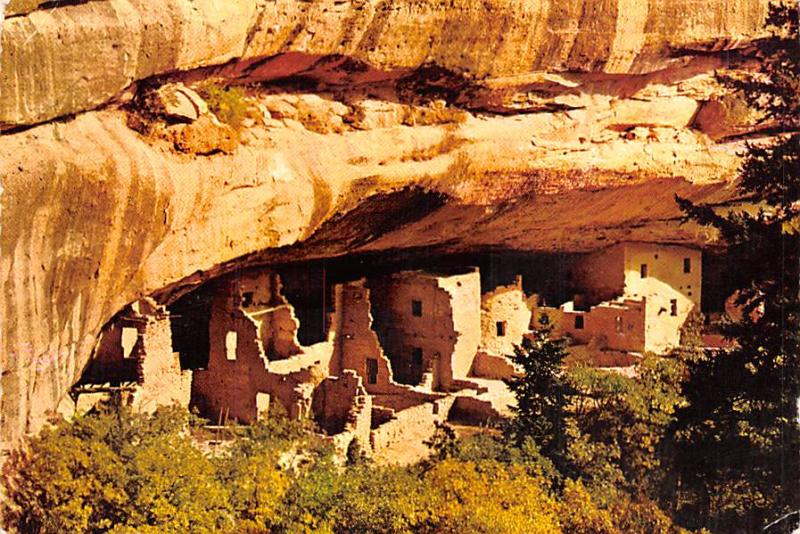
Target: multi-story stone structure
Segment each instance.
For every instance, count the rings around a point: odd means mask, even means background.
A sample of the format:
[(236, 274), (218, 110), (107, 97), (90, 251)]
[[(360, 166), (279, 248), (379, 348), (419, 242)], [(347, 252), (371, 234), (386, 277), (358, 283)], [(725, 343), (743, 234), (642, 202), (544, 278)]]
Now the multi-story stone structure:
[[(212, 421), (253, 422), (278, 406), (292, 418), (312, 417), (342, 452), (356, 438), (364, 450), (379, 456), (407, 447), (409, 436), (421, 444), (451, 412), (482, 420), (503, 413), (511, 397), (501, 380), (517, 372), (509, 356), (535, 326), (540, 313), (550, 314), (558, 333), (569, 337), (574, 344), (588, 344), (600, 350), (631, 352), (663, 352), (679, 343), (680, 328), (692, 310), (700, 305), (701, 252), (681, 247), (640, 244), (623, 244), (576, 260), (570, 274), (576, 297), (557, 308), (538, 306), (538, 296), (525, 294), (522, 278), (481, 291), (480, 271), (474, 267), (443, 272), (409, 271), (322, 285), (322, 317), (304, 308), (300, 314), (287, 298), (278, 272), (266, 268), (234, 273), (212, 282), (209, 291), (207, 333), (208, 358), (195, 371), (181, 371), (178, 353), (173, 352), (169, 311), (148, 300), (133, 305), (108, 326), (100, 338), (93, 363), (85, 375), (85, 385), (107, 382), (134, 390), (131, 403), (146, 409), (175, 402), (188, 405), (191, 382), (191, 403)], [(312, 317), (323, 326), (306, 346), (299, 341), (299, 316)]]

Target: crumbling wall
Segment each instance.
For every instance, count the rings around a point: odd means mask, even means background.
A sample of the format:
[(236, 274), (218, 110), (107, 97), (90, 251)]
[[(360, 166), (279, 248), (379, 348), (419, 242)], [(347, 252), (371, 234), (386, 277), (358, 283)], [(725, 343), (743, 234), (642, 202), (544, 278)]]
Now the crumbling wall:
[(228, 287), (230, 292), (230, 306), (239, 306), (258, 326), (259, 336), (266, 355), (269, 360), (285, 359), (303, 352), (297, 336), (300, 325), (292, 307), (281, 293), (281, 281), (279, 275), (271, 270), (261, 269), (237, 274)]
[[(407, 462), (422, 459), (428, 451), (423, 443), (431, 438), (436, 430), (436, 423), (446, 422), (450, 410), (454, 401), (454, 397), (446, 397), (435, 401), (423, 403), (394, 413), (392, 418), (378, 426), (371, 431), (370, 440), (373, 456), (378, 461), (390, 463)], [(419, 450), (416, 453), (417, 458), (410, 458), (409, 454), (415, 454), (412, 449), (415, 444)]]
[(140, 335), (141, 345), (137, 361), (140, 386), (134, 395), (134, 407), (142, 411), (151, 412), (160, 406), (177, 404), (188, 408), (190, 400), (192, 375), (192, 371), (181, 371), (179, 353), (173, 351), (169, 314), (163, 306), (146, 311), (141, 309), (143, 322)]
[(522, 288), (522, 280), (519, 276), (514, 284), (499, 287), (481, 296), (481, 337), (480, 350), (486, 353), (500, 356), (513, 354), (514, 346), (520, 344), (524, 335), (529, 332), (532, 318), (532, 310)]
[(299, 324), (290, 305), (284, 304), (278, 306), (261, 310), (245, 312), (258, 326), (259, 337), (268, 360), (279, 360), (288, 358), (304, 352), (297, 337)]
[[(181, 370), (179, 354), (173, 351), (170, 315), (166, 308), (158, 305), (151, 299), (143, 299), (132, 304), (117, 316), (114, 321), (105, 328), (100, 337), (93, 357), (79, 384), (117, 388), (124, 384), (131, 391), (128, 400), (134, 409), (149, 412), (153, 411), (160, 406), (176, 404), (189, 406), (192, 373)], [(81, 412), (109, 395), (109, 389), (79, 393), (78, 408)]]
[[(134, 381), (138, 378), (138, 366), (136, 358), (137, 345), (141, 343), (138, 337), (138, 327), (123, 317), (119, 317), (104, 328), (99, 337), (97, 345), (90, 361), (79, 382), (96, 384), (107, 383), (116, 383)], [(129, 342), (123, 343), (123, 332), (134, 332), (136, 337), (135, 344), (126, 354), (125, 345)]]
[(414, 385), (426, 382), (425, 374), (432, 373), (427, 383), (433, 388), (446, 389), (452, 385), (454, 379), (465, 378), (469, 372), (480, 341), (480, 278), (476, 269), (465, 274), (439, 275), (416, 271), (397, 273), (389, 277), (370, 281), (376, 332), (391, 362), (395, 379), (399, 382)]
[[(267, 394), (270, 404), (279, 403), (291, 418), (307, 417), (311, 409), (311, 399), (314, 389), (327, 375), (329, 355), (333, 342), (320, 343), (307, 352), (296, 341), (296, 320), (290, 306), (279, 295), (280, 287), (272, 273), (264, 271), (261, 276), (261, 292), (253, 291), (253, 295), (246, 296), (240, 278), (232, 278), (221, 282), (211, 303), (211, 313), (209, 323), (209, 368), (196, 371), (192, 387), (192, 402), (206, 416), (213, 420), (232, 419), (247, 423), (254, 422), (260, 415), (259, 397), (264, 405)], [(266, 339), (274, 351), (276, 339), (285, 341), (294, 353), (285, 358), (269, 361), (264, 345)], [(269, 332), (270, 325), (281, 324), (282, 331)], [(259, 277), (254, 275), (248, 278), (251, 282)]]
[(330, 366), (330, 374), (339, 375), (347, 369), (355, 370), (362, 378), (364, 386), (370, 394), (388, 394), (397, 393), (403, 390), (394, 382), (390, 363), (373, 328), (372, 308), (369, 289), (363, 279), (335, 286), (336, 311), (333, 322), (335, 332), (334, 351)]
[(337, 441), (345, 453), (350, 441), (356, 438), (361, 446), (366, 452), (370, 452), (370, 442), (372, 399), (363, 386), (362, 379), (355, 371), (345, 370), (340, 377), (329, 377), (319, 384), (314, 393), (312, 407), (315, 419), (321, 428), (329, 435), (340, 435)]

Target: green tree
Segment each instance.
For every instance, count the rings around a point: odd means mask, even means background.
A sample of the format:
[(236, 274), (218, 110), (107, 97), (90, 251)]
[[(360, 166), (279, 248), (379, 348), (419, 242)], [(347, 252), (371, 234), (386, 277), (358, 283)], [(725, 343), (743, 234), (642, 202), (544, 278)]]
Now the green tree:
[(217, 480), (212, 463), (193, 444), (187, 432), (188, 412), (174, 408), (159, 409), (153, 416), (132, 414), (128, 409), (111, 407), (99, 413), (80, 417), (71, 422), (62, 421), (46, 429), (9, 457), (3, 469), (3, 480), (7, 498), (3, 503), (3, 518), (5, 525), (23, 532), (59, 533), (64, 532), (214, 532), (234, 526), (226, 488)]
[(516, 398), (516, 405), (512, 407), (513, 415), (508, 428), (509, 437), (518, 445), (522, 445), (531, 438), (539, 448), (542, 454), (552, 460), (558, 470), (564, 469), (567, 444), (566, 423), (568, 406), (572, 389), (564, 372), (564, 360), (567, 355), (564, 340), (552, 338), (552, 328), (546, 315), (541, 315), (539, 328), (529, 337), (525, 337), (521, 345), (515, 347), (511, 360), (521, 369), (522, 373), (505, 381)]
[(757, 207), (725, 213), (678, 198), (678, 202), (690, 220), (715, 227), (728, 247), (729, 262), (736, 267), (728, 273), (738, 291), (738, 303), (743, 309), (742, 318), (725, 326), (725, 335), (736, 342), (735, 347), (690, 363), (690, 377), (683, 388), (689, 404), (680, 411), (677, 426), (678, 510), (688, 526), (706, 526), (718, 532), (755, 532), (783, 513), (800, 508), (800, 431), (797, 419), (797, 399), (800, 394), (800, 286), (800, 136), (796, 133), (800, 116), (800, 46), (797, 9), (787, 4), (771, 5), (768, 24), (774, 35), (757, 45), (760, 70), (752, 76), (723, 77), (723, 82), (763, 115), (775, 128), (785, 131), (771, 143), (749, 144), (741, 170), (738, 191)]

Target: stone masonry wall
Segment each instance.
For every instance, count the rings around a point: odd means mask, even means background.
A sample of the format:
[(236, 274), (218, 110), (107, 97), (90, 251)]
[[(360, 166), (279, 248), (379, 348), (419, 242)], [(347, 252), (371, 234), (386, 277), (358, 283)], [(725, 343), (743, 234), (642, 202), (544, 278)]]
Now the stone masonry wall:
[[(529, 332), (532, 316), (532, 310), (529, 305), (522, 288), (522, 281), (520, 276), (514, 284), (507, 286), (501, 286), (490, 292), (482, 295), (481, 300), (481, 350), (491, 354), (503, 356), (513, 354), (514, 346), (520, 344), (525, 333)], [(503, 335), (498, 332), (498, 323), (502, 323)]]

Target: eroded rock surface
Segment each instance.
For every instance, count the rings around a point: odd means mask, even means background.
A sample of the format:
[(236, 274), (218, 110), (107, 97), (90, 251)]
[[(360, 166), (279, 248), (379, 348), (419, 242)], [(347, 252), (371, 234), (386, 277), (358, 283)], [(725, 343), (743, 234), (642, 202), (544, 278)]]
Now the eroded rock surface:
[[(98, 0), (77, 5), (18, 12), (4, 23), (0, 64), (0, 122), (12, 127), (0, 136), (0, 178), (3, 188), (0, 245), (2, 360), (2, 440), (11, 441), (40, 426), (48, 410), (55, 409), (87, 365), (102, 326), (128, 304), (148, 294), (166, 300), (209, 278), (239, 267), (337, 256), (421, 249), (447, 253), (497, 249), (536, 252), (592, 250), (625, 240), (706, 245), (715, 237), (696, 227), (680, 224), (674, 194), (710, 202), (731, 202), (742, 133), (733, 116), (721, 134), (708, 103), (722, 95), (712, 75), (736, 54), (715, 52), (742, 46), (759, 34), (766, 1), (536, 2), (431, 3), (385, 2), (256, 2)], [(179, 119), (143, 108), (141, 95), (164, 86), (191, 88), (194, 111), (184, 108)], [(207, 87), (244, 86), (221, 109)], [(237, 126), (222, 121), (227, 113)]]
[[(653, 72), (679, 60), (671, 56), (682, 51), (725, 50), (759, 36), (768, 0), (657, 0), (577, 1), (508, 0), (439, 2), (368, 0), (326, 0), (315, 2), (244, 0), (220, 2), (216, 0), (96, 0), (77, 5), (37, 10), (4, 21), (0, 57), (0, 125), (32, 124), (91, 109), (109, 102), (135, 81), (163, 73), (225, 63), (234, 59), (266, 58), (289, 52), (311, 56), (346, 55), (387, 71), (431, 63), (473, 77), (499, 77), (539, 71), (571, 71), (616, 73)], [(14, 0), (9, 13), (24, 13), (41, 2)], [(282, 75), (296, 74), (305, 68), (302, 62), (286, 61)]]

